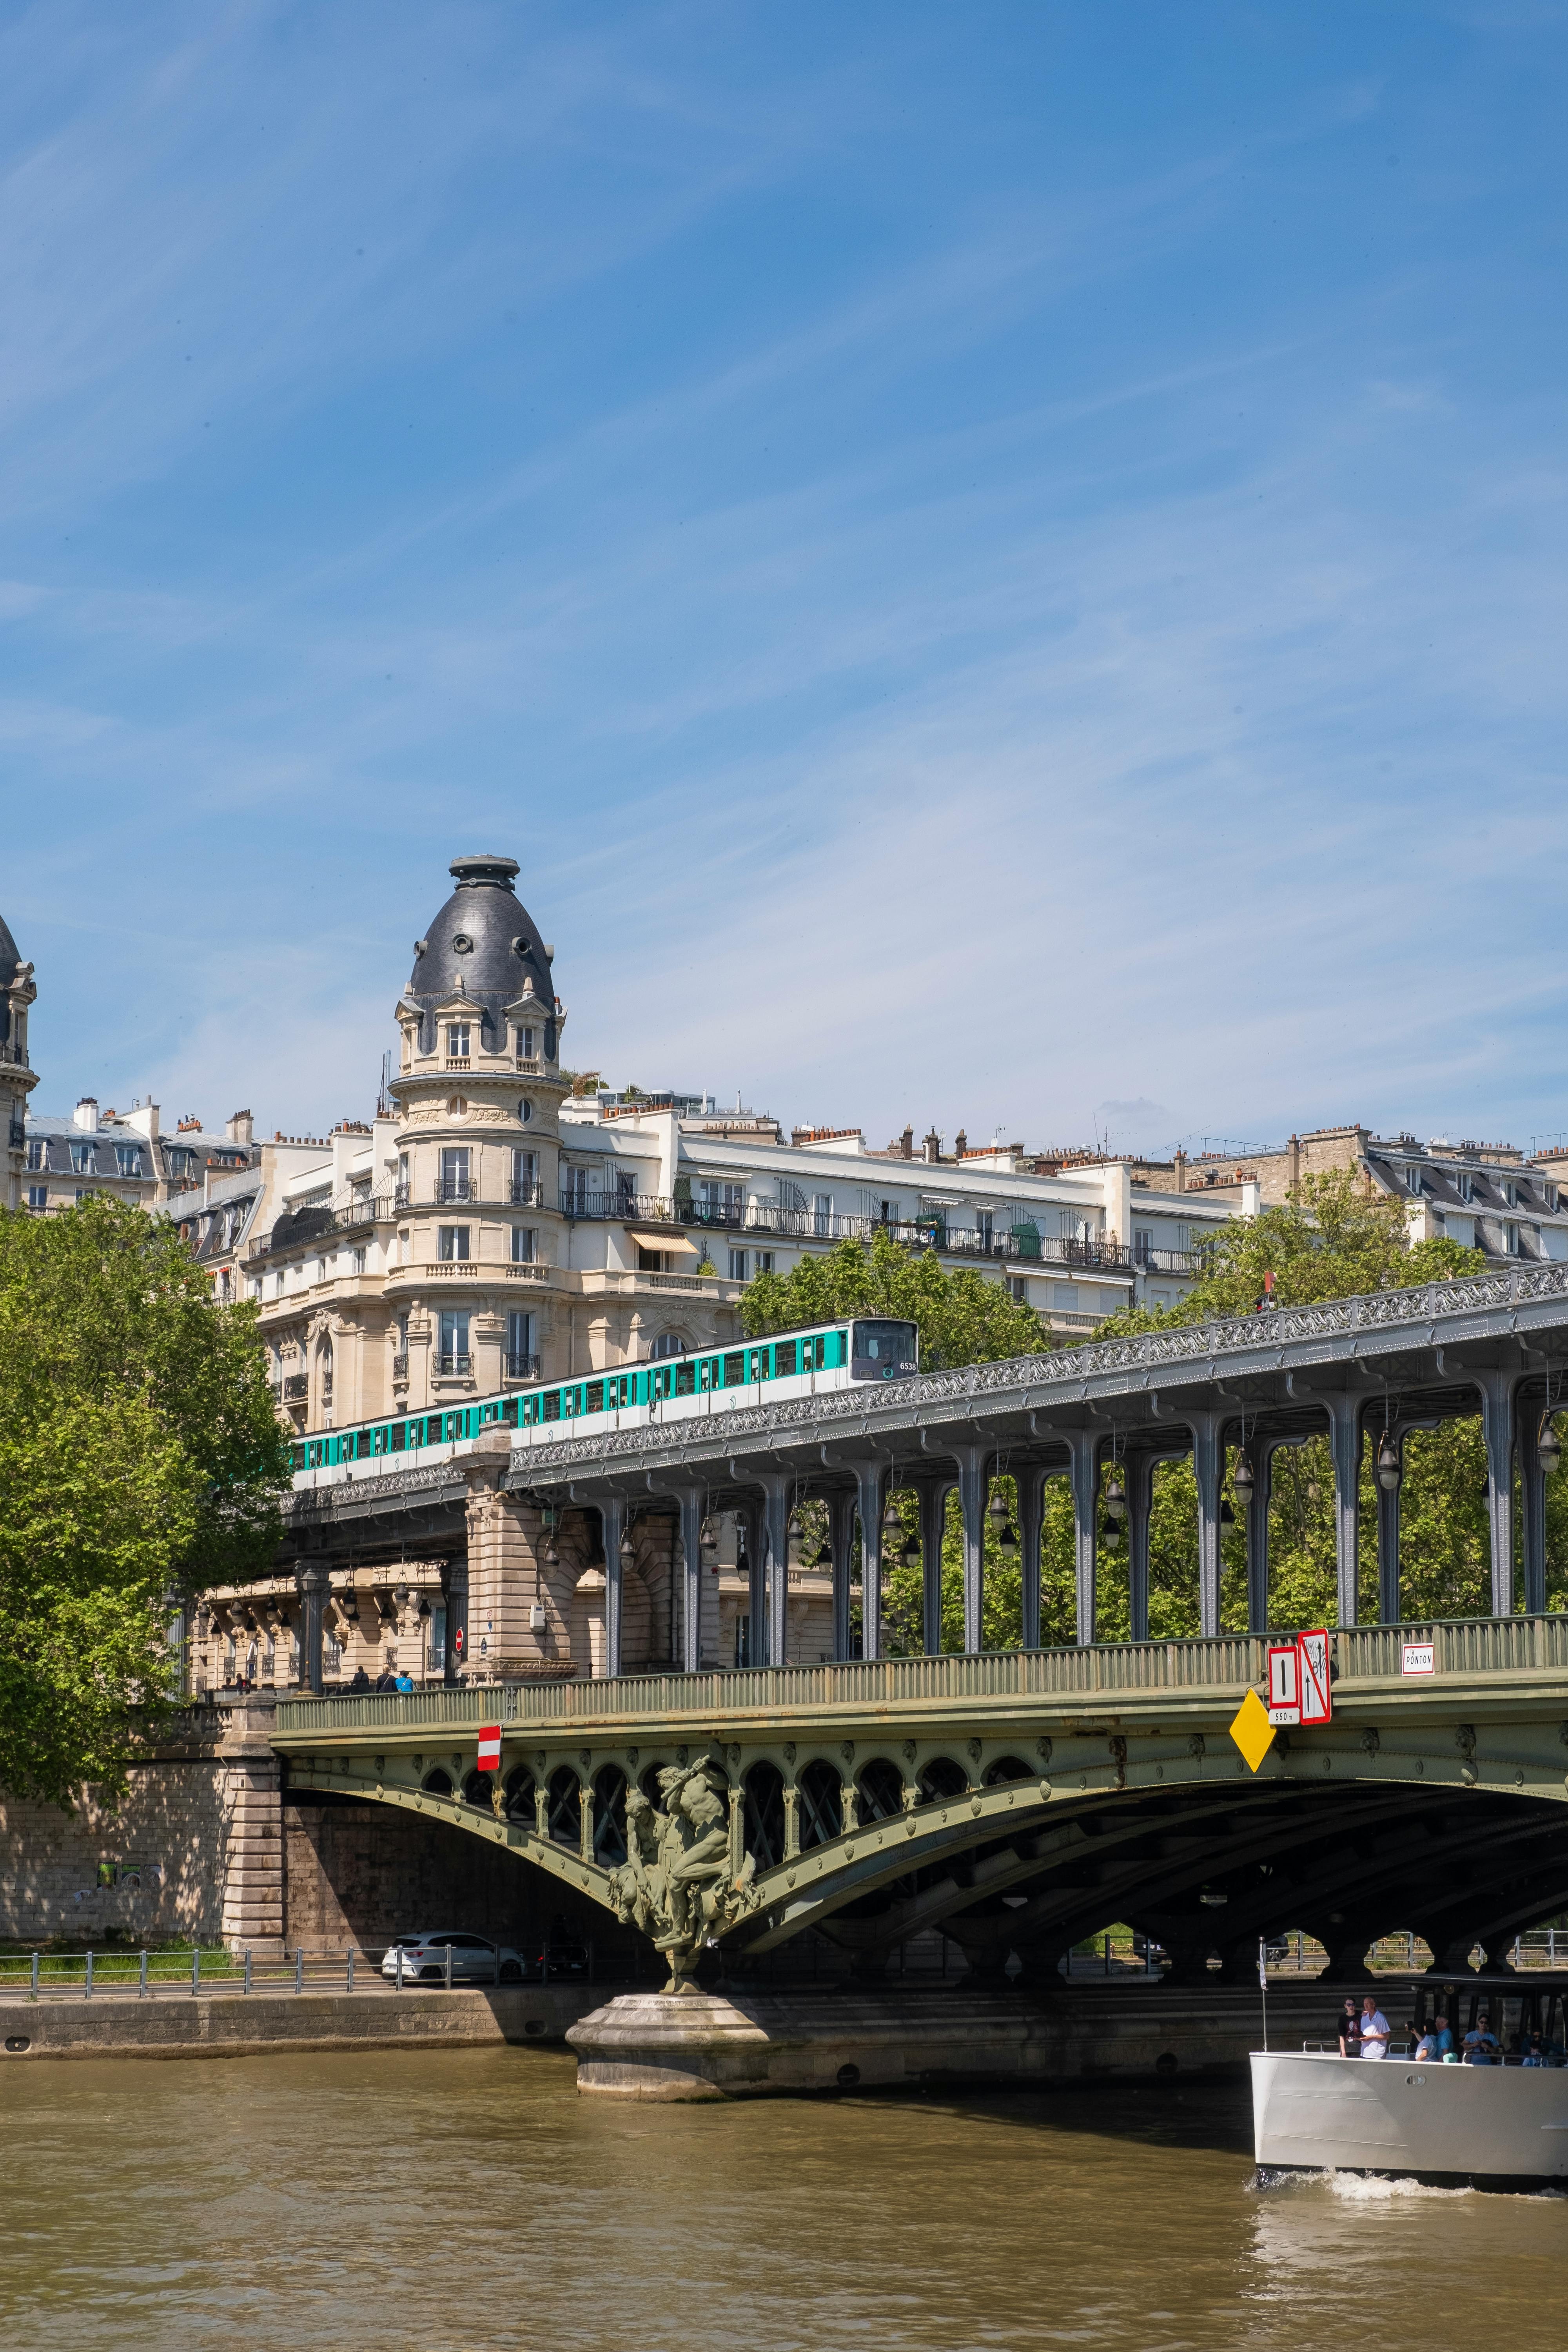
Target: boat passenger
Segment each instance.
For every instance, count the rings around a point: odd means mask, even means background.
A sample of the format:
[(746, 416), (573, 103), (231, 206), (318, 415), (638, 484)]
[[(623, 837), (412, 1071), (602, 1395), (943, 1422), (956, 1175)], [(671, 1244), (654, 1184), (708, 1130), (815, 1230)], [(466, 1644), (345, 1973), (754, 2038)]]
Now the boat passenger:
[(1359, 2016), (1353, 1997), (1347, 1996), (1335, 2024), (1339, 2053), (1342, 2057), (1354, 2057), (1359, 2055), (1359, 2041), (1360, 2024)]
[(1363, 2059), (1381, 2060), (1386, 2057), (1391, 2032), (1389, 2022), (1379, 2008), (1374, 1995), (1369, 1991), (1363, 1998), (1362, 2013), (1357, 2029), (1360, 2041), (1360, 2054)]
[(1433, 2034), (1436, 2046), (1433, 2056), (1439, 2061), (1446, 2061), (1453, 2057), (1455, 2053), (1454, 2037), (1446, 2012), (1437, 2012), (1433, 2021)]
[(1442, 2054), (1438, 2046), (1438, 2037), (1435, 2027), (1428, 2027), (1418, 2038), (1413, 2055), (1416, 2061), (1430, 2063), (1439, 2063)]
[(1530, 2036), (1521, 2060), (1521, 2066), (1535, 2068), (1545, 2067), (1547, 2061), (1542, 2045), (1542, 2037), (1539, 2032), (1533, 2032)]
[(1478, 2013), (1475, 2026), (1462, 2037), (1465, 2063), (1477, 2065), (1500, 2063), (1501, 2055), (1500, 2044), (1490, 2031), (1489, 2012), (1482, 2011)]

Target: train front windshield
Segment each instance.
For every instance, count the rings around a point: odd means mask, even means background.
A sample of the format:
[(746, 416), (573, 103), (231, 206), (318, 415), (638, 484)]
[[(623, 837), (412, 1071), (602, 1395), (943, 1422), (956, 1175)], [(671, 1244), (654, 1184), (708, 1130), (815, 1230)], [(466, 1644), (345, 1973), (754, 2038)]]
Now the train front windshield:
[(873, 1380), (908, 1376), (917, 1372), (919, 1349), (917, 1326), (910, 1322), (856, 1320), (851, 1327), (851, 1378)]

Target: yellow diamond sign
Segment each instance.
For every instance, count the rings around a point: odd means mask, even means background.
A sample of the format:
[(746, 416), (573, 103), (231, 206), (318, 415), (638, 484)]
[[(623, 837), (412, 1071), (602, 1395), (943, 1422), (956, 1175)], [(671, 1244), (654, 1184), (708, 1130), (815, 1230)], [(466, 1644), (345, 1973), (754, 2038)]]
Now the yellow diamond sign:
[(1256, 1773), (1273, 1745), (1275, 1731), (1267, 1708), (1255, 1689), (1250, 1689), (1229, 1727), (1229, 1733), (1252, 1772)]

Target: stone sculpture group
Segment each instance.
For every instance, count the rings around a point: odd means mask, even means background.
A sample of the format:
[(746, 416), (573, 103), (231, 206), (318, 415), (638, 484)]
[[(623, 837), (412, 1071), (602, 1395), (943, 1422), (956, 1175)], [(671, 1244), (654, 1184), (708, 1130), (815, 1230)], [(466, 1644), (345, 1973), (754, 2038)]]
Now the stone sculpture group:
[(692, 1763), (664, 1768), (658, 1777), (663, 1809), (658, 1811), (635, 1784), (626, 1794), (626, 1861), (611, 1874), (610, 1888), (617, 1917), (647, 1933), (670, 1966), (669, 1994), (693, 1990), (690, 1980), (704, 1944), (720, 1937), (759, 1901), (753, 1885), (754, 1858), (748, 1853), (738, 1871), (733, 1867), (724, 1801), (710, 1776), (706, 1755)]

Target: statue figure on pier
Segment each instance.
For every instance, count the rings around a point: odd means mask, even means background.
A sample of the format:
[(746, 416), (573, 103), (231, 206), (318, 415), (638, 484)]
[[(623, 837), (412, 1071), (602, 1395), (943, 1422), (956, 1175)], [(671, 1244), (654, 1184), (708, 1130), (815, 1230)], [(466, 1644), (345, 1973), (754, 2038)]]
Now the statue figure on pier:
[(724, 1804), (709, 1774), (706, 1755), (690, 1765), (666, 1768), (658, 1776), (663, 1810), (657, 1810), (640, 1790), (629, 1785), (626, 1801), (627, 1860), (611, 1876), (611, 1893), (617, 1917), (649, 1935), (670, 1966), (669, 1993), (686, 1990), (705, 1941), (721, 1935), (756, 1904), (753, 1857), (748, 1855), (738, 1873), (731, 1867)]

